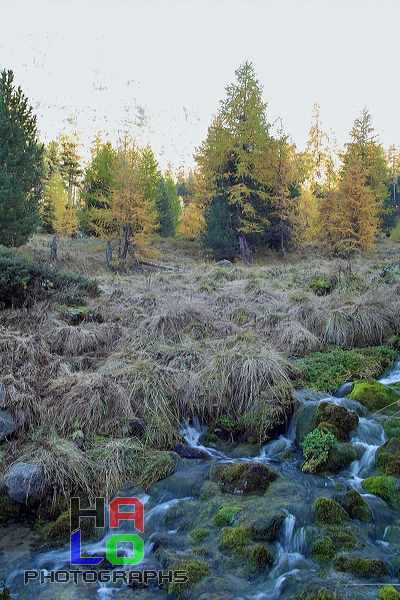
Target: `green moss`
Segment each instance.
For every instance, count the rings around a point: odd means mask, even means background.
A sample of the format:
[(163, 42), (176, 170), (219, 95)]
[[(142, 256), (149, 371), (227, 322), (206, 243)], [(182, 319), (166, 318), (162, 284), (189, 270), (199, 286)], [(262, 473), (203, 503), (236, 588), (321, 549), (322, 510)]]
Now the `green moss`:
[(217, 513), (214, 518), (214, 521), (217, 527), (222, 527), (231, 525), (234, 517), (238, 512), (242, 511), (245, 508), (233, 503), (228, 504), (222, 505), (219, 508)]
[(322, 563), (326, 563), (331, 561), (336, 554), (335, 545), (330, 537), (324, 537), (316, 540), (311, 550), (311, 554), (318, 562)]
[(357, 458), (357, 454), (353, 446), (349, 443), (342, 443), (329, 450), (327, 461), (322, 465), (322, 472), (327, 473), (337, 473), (345, 469)]
[(345, 495), (342, 501), (339, 501), (348, 514), (351, 519), (357, 519), (364, 522), (370, 522), (372, 519), (372, 512), (368, 504), (356, 490), (349, 490)]
[(320, 497), (315, 500), (313, 507), (315, 517), (318, 524), (340, 524), (345, 521), (349, 519), (348, 515), (344, 509), (335, 501), (329, 498), (324, 497)]
[(256, 544), (247, 550), (246, 554), (247, 558), (251, 565), (253, 572), (264, 570), (267, 565), (271, 565), (273, 563), (273, 559), (270, 551), (268, 547), (264, 544)]
[(304, 387), (309, 387), (317, 391), (328, 392), (336, 391), (342, 384), (352, 380), (379, 375), (390, 363), (396, 361), (397, 351), (381, 346), (356, 350), (344, 350), (336, 345), (331, 351), (324, 353), (316, 353), (300, 360), (295, 364), (302, 370), (302, 377), (299, 386)]
[(312, 588), (304, 592), (300, 595), (299, 600), (340, 600), (340, 597), (335, 593), (329, 591), (324, 588)]
[(361, 404), (365, 406), (370, 410), (378, 410), (383, 409), (396, 402), (400, 399), (399, 394), (390, 388), (373, 379), (369, 379), (365, 380), (359, 380), (355, 381), (351, 392), (347, 397), (357, 401)]
[(400, 438), (400, 416), (394, 416), (388, 419), (383, 423), (383, 427), (388, 438), (391, 439), (392, 437), (399, 438)]
[(372, 559), (357, 557), (352, 557), (344, 554), (340, 554), (335, 558), (334, 563), (335, 568), (341, 571), (349, 572), (360, 577), (367, 578), (389, 576), (389, 571), (387, 566), (383, 561), (376, 559)]
[[(70, 526), (70, 511), (68, 510), (60, 515), (55, 522), (51, 523), (45, 527), (43, 532), (45, 540), (52, 546), (57, 545), (63, 545), (70, 540), (70, 535), (71, 531)], [(96, 531), (94, 519), (81, 519), (80, 524), (81, 533), (83, 539), (95, 536)]]
[(214, 497), (220, 493), (220, 489), (217, 483), (212, 481), (206, 481), (203, 485), (201, 489), (200, 500), (204, 501), (209, 500), (209, 499)]
[(393, 586), (389, 585), (387, 586), (383, 586), (379, 591), (379, 600), (400, 600), (400, 594)]
[(397, 509), (400, 503), (399, 494), (396, 488), (396, 479), (391, 476), (381, 476), (377, 475), (366, 479), (362, 482), (362, 486), (368, 493), (377, 495), (394, 508)]
[(242, 554), (245, 547), (248, 546), (252, 539), (251, 530), (249, 527), (242, 527), (226, 527), (222, 529), (218, 542), (218, 546), (221, 550), (235, 554)]
[(387, 528), (385, 536), (385, 540), (390, 543), (395, 543), (400, 544), (400, 526), (396, 525), (392, 525)]
[(210, 530), (208, 529), (200, 528), (190, 532), (189, 536), (190, 536), (192, 543), (193, 543), (197, 544), (202, 542), (205, 538), (209, 536), (210, 532)]
[(174, 594), (177, 600), (182, 600), (187, 598), (191, 587), (192, 587), (202, 579), (210, 574), (210, 568), (208, 564), (203, 561), (195, 559), (190, 559), (173, 564), (172, 570), (185, 571), (188, 579), (186, 583), (179, 583), (173, 582), (168, 585), (168, 594)]
[(357, 544), (357, 539), (352, 527), (349, 523), (348, 525), (326, 525), (325, 530), (331, 539), (335, 547), (336, 551), (349, 551), (354, 550)]
[(356, 429), (358, 426), (359, 419), (357, 414), (340, 405), (337, 405), (325, 402), (320, 402), (315, 415), (315, 424), (320, 427), (324, 424), (325, 430), (328, 425), (328, 430), (332, 431), (336, 438), (341, 441), (348, 441), (350, 438), (350, 432)]
[(393, 438), (379, 448), (376, 453), (376, 464), (381, 475), (391, 475), (400, 477), (400, 440), (397, 438)]
[(276, 480), (279, 475), (264, 465), (259, 463), (249, 462), (233, 464), (220, 464), (215, 467), (211, 475), (213, 479), (221, 483), (224, 492), (249, 494), (250, 493), (261, 493), (265, 492), (271, 482)]

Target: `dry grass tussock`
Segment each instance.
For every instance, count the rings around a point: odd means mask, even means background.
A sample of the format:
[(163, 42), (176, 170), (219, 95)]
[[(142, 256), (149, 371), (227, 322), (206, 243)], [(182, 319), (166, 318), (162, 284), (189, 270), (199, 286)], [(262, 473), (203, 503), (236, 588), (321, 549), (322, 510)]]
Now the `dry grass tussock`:
[(289, 356), (298, 357), (306, 356), (314, 352), (319, 352), (322, 350), (323, 346), (321, 339), (315, 335), (300, 323), (296, 321), (287, 321), (279, 323), (274, 332), (274, 342), (278, 348)]
[(174, 341), (180, 341), (182, 337), (182, 330), (190, 323), (195, 323), (200, 324), (212, 334), (214, 318), (210, 310), (203, 305), (197, 302), (190, 302), (186, 300), (180, 301), (176, 298), (170, 298), (167, 307), (163, 310), (144, 320), (142, 327), (143, 332), (158, 339), (163, 338), (170, 339)]
[(206, 356), (202, 367), (193, 375), (186, 399), (187, 403), (186, 412), (215, 417), (228, 410), (234, 414), (242, 414), (251, 410), (259, 401), (261, 394), (273, 401), (279, 401), (292, 396), (293, 390), (290, 381), (290, 365), (274, 348), (268, 347), (252, 334), (244, 334), (226, 340), (218, 349)]
[(122, 330), (118, 323), (88, 323), (77, 326), (62, 324), (49, 331), (46, 337), (51, 352), (63, 356), (67, 356), (71, 357), (90, 352), (94, 352), (103, 348), (111, 348), (116, 341), (122, 336)]
[(324, 341), (351, 348), (356, 347), (376, 346), (381, 344), (389, 337), (397, 333), (399, 325), (399, 304), (388, 304), (381, 299), (366, 295), (360, 298), (357, 303), (336, 308), (328, 311), (324, 336)]
[(95, 476), (96, 467), (94, 461), (85, 453), (80, 450), (72, 441), (55, 437), (51, 438), (34, 440), (25, 445), (23, 451), (15, 462), (24, 462), (38, 466), (41, 470), (41, 480), (39, 496), (46, 496), (50, 494), (54, 502), (60, 497), (69, 498), (79, 489), (89, 498), (94, 498), (96, 494), (96, 486), (97, 480)]

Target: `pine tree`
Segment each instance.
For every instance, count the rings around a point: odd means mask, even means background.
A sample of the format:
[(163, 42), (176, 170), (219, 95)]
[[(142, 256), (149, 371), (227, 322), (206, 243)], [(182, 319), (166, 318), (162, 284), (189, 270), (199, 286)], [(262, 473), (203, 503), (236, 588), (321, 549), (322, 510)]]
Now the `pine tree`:
[(158, 223), (156, 231), (162, 237), (175, 237), (175, 227), (171, 204), (168, 196), (164, 179), (160, 178), (158, 185), (156, 203), (157, 214), (158, 218)]
[(182, 206), (180, 198), (179, 198), (176, 185), (169, 170), (167, 170), (164, 176), (165, 189), (167, 194), (172, 213), (174, 229), (173, 237), (174, 235), (174, 238), (177, 232), (180, 218), (182, 211)]
[[(254, 244), (261, 241), (270, 224), (268, 217), (268, 195), (266, 189), (270, 175), (268, 171), (268, 150), (269, 142), (268, 125), (265, 114), (266, 106), (261, 100), (262, 89), (255, 77), (251, 63), (245, 62), (236, 72), (236, 82), (226, 87), (227, 97), (222, 103), (220, 111), (209, 128), (207, 138), (200, 149), (196, 158), (204, 180), (205, 195), (204, 200), (206, 206), (214, 204), (220, 209), (223, 199), (228, 203), (223, 212), (230, 215), (231, 222), (235, 222), (236, 247), (242, 258), (249, 257), (251, 253), (247, 239), (248, 234), (252, 235)], [(222, 177), (226, 193), (222, 194), (217, 191)], [(206, 212), (206, 221), (214, 214), (214, 209)], [(209, 224), (206, 230), (210, 232)]]
[(135, 260), (139, 252), (145, 251), (149, 234), (154, 230), (155, 222), (154, 209), (150, 202), (143, 202), (141, 181), (139, 174), (140, 153), (135, 144), (126, 134), (116, 152), (116, 157), (113, 170), (113, 184), (109, 201), (104, 208), (92, 208), (90, 212), (93, 225), (97, 234), (107, 240), (116, 244), (118, 253), (118, 259), (125, 260), (129, 254)]
[(80, 197), (82, 205), (81, 209), (79, 213), (80, 224), (84, 231), (90, 233), (94, 233), (94, 229), (90, 221), (90, 210), (93, 208), (104, 208), (108, 206), (109, 201), (113, 184), (113, 170), (115, 158), (115, 152), (112, 146), (111, 142), (104, 142), (98, 133), (91, 148), (92, 160), (85, 170)]
[(232, 260), (238, 255), (238, 241), (237, 230), (230, 209), (226, 190), (221, 185), (205, 216), (206, 226), (201, 238), (202, 245), (211, 256), (218, 260), (225, 259)]
[(79, 180), (82, 173), (80, 163), (81, 159), (78, 153), (78, 142), (77, 135), (75, 134), (70, 137), (66, 135), (60, 136), (61, 150), (61, 165), (60, 167), (61, 173), (66, 183), (68, 191), (68, 206), (74, 206), (75, 204), (76, 189), (79, 184)]
[(56, 233), (55, 222), (55, 204), (56, 200), (55, 193), (57, 186), (53, 180), (53, 177), (58, 174), (61, 179), (60, 172), (61, 161), (59, 151), (59, 144), (55, 141), (51, 141), (44, 150), (44, 165), (43, 194), (40, 203), (40, 212), (41, 224), (44, 230), (48, 233)]
[(1, 74), (0, 81), (0, 242), (7, 246), (18, 246), (24, 244), (36, 228), (39, 222), (39, 215), (38, 204), (41, 193), (41, 183), (43, 175), (43, 147), (37, 140), (36, 119), (20, 87), (16, 89), (13, 83), (14, 79), (13, 72), (4, 70)]

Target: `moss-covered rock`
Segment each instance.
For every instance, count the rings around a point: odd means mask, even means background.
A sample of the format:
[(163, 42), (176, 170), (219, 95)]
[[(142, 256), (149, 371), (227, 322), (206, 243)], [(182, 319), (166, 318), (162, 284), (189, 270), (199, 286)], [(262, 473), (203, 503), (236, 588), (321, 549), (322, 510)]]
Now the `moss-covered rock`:
[(400, 506), (400, 500), (399, 493), (396, 487), (396, 479), (391, 476), (381, 476), (377, 476), (369, 477), (362, 482), (362, 486), (368, 493), (377, 495), (391, 506), (397, 510)]
[(321, 466), (320, 471), (324, 473), (338, 473), (343, 470), (347, 468), (353, 461), (357, 459), (357, 455), (356, 451), (353, 446), (349, 443), (340, 443), (335, 447), (330, 449), (329, 451), (327, 460)]
[(358, 380), (354, 382), (351, 392), (347, 397), (352, 399), (367, 407), (370, 411), (375, 410), (383, 409), (399, 401), (399, 394), (392, 389), (373, 379), (368, 379), (364, 380)]
[(334, 567), (339, 570), (352, 573), (357, 576), (365, 578), (380, 577), (389, 575), (389, 570), (386, 564), (381, 560), (377, 559), (373, 559), (351, 556), (344, 554), (339, 554), (334, 560)]
[(400, 600), (400, 594), (393, 586), (389, 585), (387, 586), (383, 586), (379, 591), (379, 600)]
[(330, 562), (336, 554), (335, 545), (330, 537), (322, 537), (324, 538), (317, 539), (314, 543), (310, 553), (313, 558), (322, 564)]
[(218, 546), (222, 551), (239, 555), (242, 554), (244, 549), (251, 542), (252, 536), (250, 527), (240, 527), (224, 527), (221, 532), (218, 542)]
[(196, 559), (189, 559), (187, 560), (183, 560), (174, 564), (171, 570), (185, 571), (188, 579), (186, 583), (173, 582), (168, 585), (168, 593), (173, 595), (178, 600), (182, 600), (188, 597), (191, 588), (197, 583), (205, 577), (210, 574), (210, 567), (206, 562)]
[(301, 444), (308, 433), (310, 433), (314, 428), (315, 423), (314, 418), (317, 410), (317, 406), (314, 402), (309, 404), (304, 404), (297, 410), (296, 417), (296, 438), (299, 444)]
[(400, 477), (400, 439), (396, 438), (393, 438), (378, 448), (375, 456), (376, 460), (376, 464), (381, 475), (391, 475)]
[(271, 509), (269, 510), (263, 506), (258, 510), (247, 511), (240, 515), (237, 522), (240, 526), (249, 527), (251, 531), (253, 539), (259, 541), (272, 542), (276, 541), (282, 532), (285, 518), (286, 515), (280, 509), (276, 510)]
[(325, 525), (324, 529), (328, 535), (331, 539), (337, 552), (348, 551), (354, 550), (357, 545), (357, 538), (354, 532), (354, 530), (351, 524), (343, 524), (341, 525)]
[(278, 474), (270, 469), (265, 465), (259, 463), (247, 462), (242, 463), (226, 464), (220, 464), (215, 467), (211, 475), (213, 479), (222, 484), (222, 491), (229, 493), (241, 493), (245, 494), (258, 493), (264, 493), (268, 487), (270, 483), (277, 479)]
[(385, 540), (390, 543), (395, 543), (400, 545), (400, 526), (398, 525), (391, 525), (386, 529)]
[(400, 416), (395, 415), (385, 420), (384, 424), (383, 422), (383, 427), (387, 436), (390, 440), (393, 437), (400, 439)]
[(223, 527), (231, 525), (233, 521), (236, 514), (242, 511), (244, 507), (238, 505), (233, 503), (229, 503), (220, 506), (214, 518), (214, 521), (217, 527)]
[(340, 524), (349, 520), (349, 516), (342, 506), (334, 500), (326, 497), (319, 497), (314, 501), (313, 508), (315, 518), (318, 524), (331, 524), (329, 525)]
[(341, 505), (347, 512), (351, 519), (357, 519), (364, 522), (371, 522), (372, 518), (372, 512), (368, 504), (356, 490), (350, 490), (338, 499), (338, 501)]
[(321, 587), (312, 587), (307, 590), (300, 595), (299, 600), (340, 600), (340, 598), (337, 594), (326, 589)]
[(265, 569), (265, 567), (273, 563), (273, 559), (270, 551), (268, 547), (264, 544), (256, 544), (246, 551), (246, 556), (250, 564), (253, 572), (257, 572)]
[(210, 529), (203, 528), (199, 528), (190, 532), (189, 536), (190, 536), (192, 543), (197, 544), (201, 543), (202, 541), (210, 535)]
[[(44, 537), (46, 542), (51, 546), (65, 545), (68, 541), (69, 543), (71, 530), (70, 527), (70, 511), (66, 511), (57, 518), (55, 522), (51, 523), (44, 528)], [(94, 519), (82, 519), (80, 522), (80, 527), (82, 539), (94, 538), (97, 532), (95, 526)]]
[(325, 402), (320, 402), (315, 415), (315, 422), (316, 426), (330, 430), (339, 441), (348, 441), (350, 438), (350, 433), (358, 427), (359, 418), (357, 413), (350, 411), (342, 405), (338, 405)]

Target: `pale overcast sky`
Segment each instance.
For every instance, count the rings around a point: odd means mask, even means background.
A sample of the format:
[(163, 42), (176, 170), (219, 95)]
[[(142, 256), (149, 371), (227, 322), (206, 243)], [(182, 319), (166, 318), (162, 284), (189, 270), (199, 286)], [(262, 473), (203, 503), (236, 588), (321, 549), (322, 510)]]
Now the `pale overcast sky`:
[[(54, 139), (61, 133), (74, 130), (69, 120), (75, 120), (83, 142), (89, 147), (96, 131), (108, 130), (113, 142), (129, 124), (134, 134), (142, 132), (142, 140), (151, 140), (156, 156), (164, 168), (169, 159), (175, 167), (184, 162), (191, 164), (194, 150), (206, 136), (207, 128), (225, 95), (225, 86), (234, 81), (234, 72), (243, 61), (250, 60), (263, 87), (269, 122), (282, 117), (285, 130), (301, 150), (305, 147), (314, 102), (319, 102), (324, 129), (334, 131), (340, 146), (346, 142), (353, 122), (365, 105), (371, 112), (376, 133), (386, 148), (393, 143), (400, 144), (399, 93), (399, 51), (400, 1), (392, 0), (115, 0), (52, 0), (44, 1), (0, 0), (1, 31), (0, 38), (0, 69), (13, 69), (16, 83), (20, 85), (34, 108), (43, 141)], [(144, 118), (146, 126), (138, 129)]]

